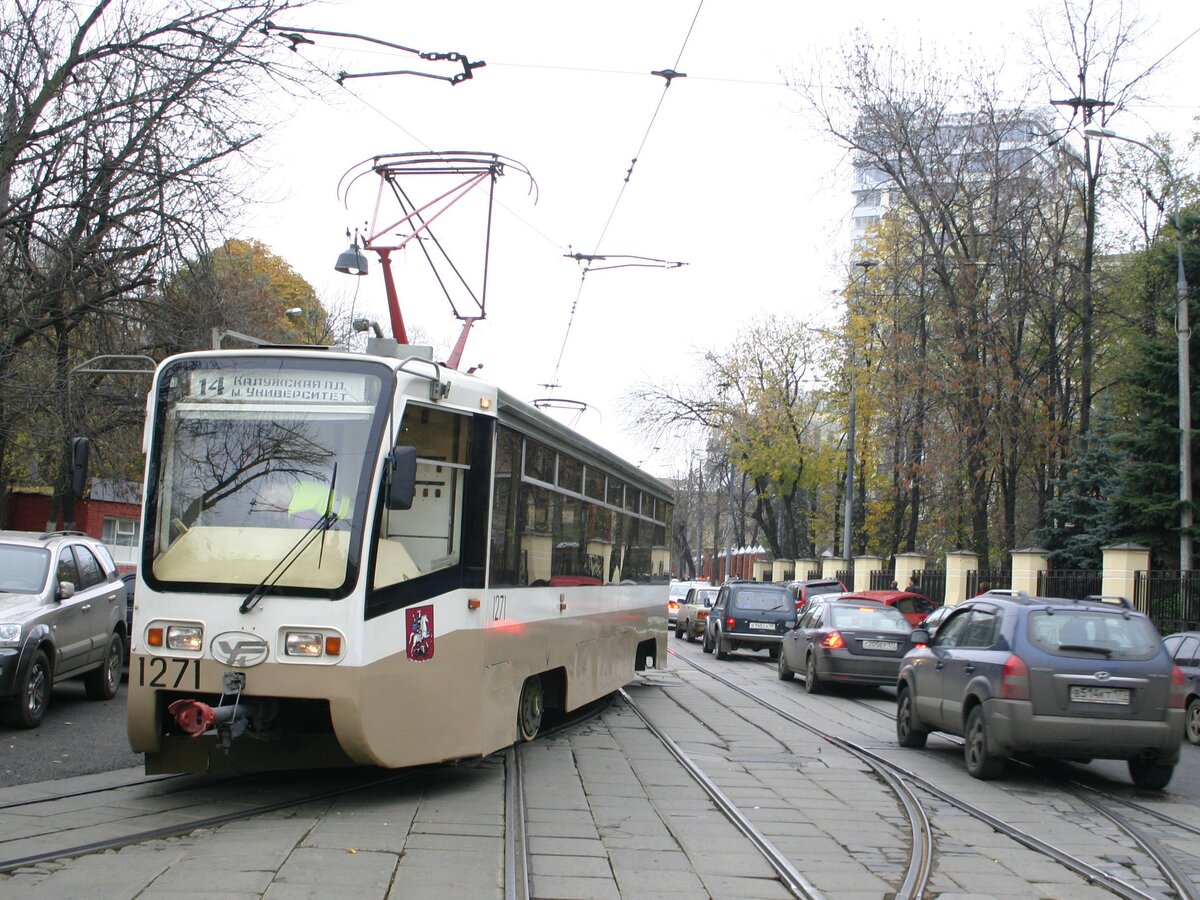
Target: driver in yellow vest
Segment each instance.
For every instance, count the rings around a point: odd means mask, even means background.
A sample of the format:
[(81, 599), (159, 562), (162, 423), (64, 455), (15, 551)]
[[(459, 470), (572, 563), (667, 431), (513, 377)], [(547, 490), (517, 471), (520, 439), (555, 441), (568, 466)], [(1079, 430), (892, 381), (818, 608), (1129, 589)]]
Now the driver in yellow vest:
[(350, 499), (344, 495), (337, 497), (330, 505), (330, 485), (314, 482), (298, 482), (293, 489), (292, 498), (288, 506), (289, 521), (293, 526), (308, 528), (315, 524), (328, 508), (340, 521), (349, 517), (351, 506)]

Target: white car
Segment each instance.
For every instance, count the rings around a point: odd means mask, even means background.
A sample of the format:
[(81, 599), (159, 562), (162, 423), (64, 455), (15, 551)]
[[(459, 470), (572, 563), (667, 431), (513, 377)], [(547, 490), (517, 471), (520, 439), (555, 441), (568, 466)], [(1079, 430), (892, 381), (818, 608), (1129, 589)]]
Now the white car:
[(702, 587), (691, 587), (678, 607), (674, 632), (677, 639), (686, 636), (688, 642), (696, 642), (705, 631), (709, 611), (714, 604), (719, 591), (716, 587), (709, 585)]

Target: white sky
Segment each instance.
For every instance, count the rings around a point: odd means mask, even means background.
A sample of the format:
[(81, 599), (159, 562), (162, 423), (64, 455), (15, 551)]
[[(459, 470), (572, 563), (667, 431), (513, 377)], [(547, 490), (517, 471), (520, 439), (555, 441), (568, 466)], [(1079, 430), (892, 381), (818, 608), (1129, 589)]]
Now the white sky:
[[(343, 205), (336, 194), (342, 173), (374, 154), (426, 150), (472, 150), (497, 153), (524, 163), (538, 183), (537, 204), (515, 171), (497, 182), (486, 320), (475, 326), (461, 368), (483, 363), (480, 375), (525, 400), (547, 396), (557, 367), (557, 396), (589, 404), (583, 416), (563, 415), (581, 431), (662, 477), (686, 471), (692, 447), (641, 440), (619, 412), (622, 394), (647, 381), (668, 385), (693, 380), (701, 353), (722, 348), (751, 319), (774, 313), (826, 325), (839, 319), (838, 295), (849, 260), (850, 166), (783, 83), (783, 72), (807, 72), (816, 55), (833, 52), (859, 24), (881, 40), (919, 41), (947, 56), (969, 46), (1004, 57), (1006, 73), (1018, 80), (1026, 74), (1024, 51), (1034, 0), (990, 4), (945, 0), (866, 0), (829, 6), (797, 0), (612, 0), (597, 5), (550, 0), (421, 0), (344, 0), (279, 17), (279, 25), (363, 34), (425, 51), (456, 51), (488, 64), (460, 85), (409, 76), (350, 80), (325, 103), (309, 99), (290, 111), (290, 125), (261, 150), (271, 166), (259, 186), (267, 200), (241, 234), (262, 240), (311, 283), (328, 305), (349, 304), (390, 330), (382, 277), (374, 257), (367, 278), (334, 273), (333, 260), (348, 245), (343, 233), (371, 218), (376, 190), (374, 175), (360, 181)], [(1112, 126), (1137, 139), (1165, 129), (1183, 137), (1200, 109), (1199, 35), (1171, 54), (1170, 65), (1144, 87), (1149, 101), (1125, 114)], [(406, 324), (446, 353), (460, 328), (445, 300), (422, 286), (424, 262), (411, 252), (393, 262)], [(451, 75), (457, 68), (357, 43), (319, 37), (299, 55), (331, 73), (410, 68)], [(1130, 67), (1150, 64), (1200, 28), (1200, 6), (1176, 0), (1145, 0), (1140, 8), (1151, 27)], [(689, 263), (680, 269), (626, 268), (589, 273), (581, 293), (579, 264), (562, 256), (571, 251), (645, 256)], [(482, 213), (465, 203), (446, 214), (444, 234), (453, 237), (463, 230), (457, 258), (476, 267), (482, 254)], [(674, 81), (651, 128), (664, 81), (649, 72), (669, 68), (688, 74)], [(1063, 92), (1046, 86), (1034, 94), (1046, 100)], [(624, 179), (635, 154), (639, 158), (622, 195)]]

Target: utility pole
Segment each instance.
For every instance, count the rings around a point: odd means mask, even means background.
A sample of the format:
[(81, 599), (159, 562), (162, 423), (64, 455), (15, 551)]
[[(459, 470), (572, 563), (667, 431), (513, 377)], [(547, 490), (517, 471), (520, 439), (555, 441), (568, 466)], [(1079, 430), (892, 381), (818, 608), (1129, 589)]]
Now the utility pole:
[[(847, 439), (847, 466), (845, 484), (843, 539), (843, 554), (848, 572), (852, 563), (852, 536), (854, 505), (853, 493), (854, 483), (856, 412), (856, 378), (854, 370), (854, 346), (850, 331), (852, 320), (850, 305), (851, 298), (847, 295), (847, 360), (849, 384)], [(878, 262), (870, 259), (863, 259), (856, 262), (854, 266), (861, 267), (864, 285), (869, 271)]]

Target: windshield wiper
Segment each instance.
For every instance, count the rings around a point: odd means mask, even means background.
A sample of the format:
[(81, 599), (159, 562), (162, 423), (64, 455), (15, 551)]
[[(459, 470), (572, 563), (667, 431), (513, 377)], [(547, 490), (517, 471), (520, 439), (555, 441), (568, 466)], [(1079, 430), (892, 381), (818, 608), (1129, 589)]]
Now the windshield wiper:
[(1088, 652), (1100, 654), (1110, 657), (1113, 655), (1113, 650), (1106, 647), (1093, 645), (1071, 644), (1061, 644), (1057, 649), (1062, 650), (1081, 652)]
[(325, 511), (319, 516), (317, 520), (284, 555), (280, 560), (252, 590), (241, 603), (239, 611), (244, 614), (252, 610), (313, 542), (319, 534), (322, 540), (318, 560), (318, 568), (323, 560), (324, 535), (340, 517), (332, 510), (337, 467), (335, 462), (328, 492)]

